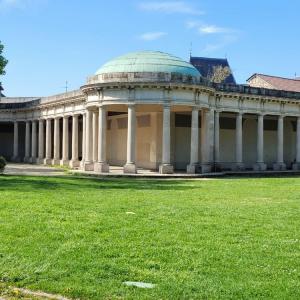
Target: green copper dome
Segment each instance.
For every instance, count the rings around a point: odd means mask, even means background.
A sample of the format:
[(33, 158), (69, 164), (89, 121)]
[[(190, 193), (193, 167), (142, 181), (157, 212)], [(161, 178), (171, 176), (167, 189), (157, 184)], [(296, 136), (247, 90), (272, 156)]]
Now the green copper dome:
[(189, 63), (175, 56), (166, 53), (155, 51), (141, 51), (127, 54), (116, 58), (110, 61), (105, 64), (97, 71), (95, 75), (109, 74), (114, 73), (160, 73), (179, 74), (185, 76), (191, 76), (198, 79), (201, 75), (195, 67)]

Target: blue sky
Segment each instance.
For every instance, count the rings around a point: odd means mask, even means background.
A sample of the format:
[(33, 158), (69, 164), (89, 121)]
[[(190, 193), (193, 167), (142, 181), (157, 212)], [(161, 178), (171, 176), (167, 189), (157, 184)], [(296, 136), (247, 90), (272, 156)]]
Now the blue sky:
[(296, 72), (300, 77), (300, 24), (299, 20), (300, 0), (253, 0), (249, 1), (237, 0), (218, 1), (214, 0), (165, 1), (133, 0), (0, 0), (0, 39), (5, 46), (5, 55), (9, 60), (7, 75), (1, 78), (7, 96), (45, 96), (63, 92), (66, 79), (69, 83), (69, 89), (76, 89), (85, 83), (86, 77), (93, 74), (107, 60), (131, 51), (142, 50), (158, 50), (168, 52), (188, 60), (192, 41), (192, 56), (227, 57), (238, 82), (243, 84), (249, 76), (256, 72), (293, 78)]

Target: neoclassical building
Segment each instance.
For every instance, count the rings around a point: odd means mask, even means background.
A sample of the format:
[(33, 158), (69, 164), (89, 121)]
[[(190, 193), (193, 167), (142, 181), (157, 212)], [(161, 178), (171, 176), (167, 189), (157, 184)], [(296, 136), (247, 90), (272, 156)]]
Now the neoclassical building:
[(63, 165), (99, 173), (110, 172), (110, 166), (123, 166), (124, 173), (136, 173), (138, 168), (156, 170), (163, 174), (168, 174), (184, 170), (189, 173), (204, 173), (223, 170), (233, 170), (242, 171), (248, 169), (263, 171), (268, 169), (281, 170), (300, 168), (300, 92), (278, 90), (231, 83), (213, 84), (203, 77), (195, 66), (176, 57), (162, 52), (144, 51), (125, 55), (108, 62), (103, 66), (78, 90), (54, 96), (38, 98), (20, 98), (0, 97), (0, 154), (13, 161), (54, 165)]

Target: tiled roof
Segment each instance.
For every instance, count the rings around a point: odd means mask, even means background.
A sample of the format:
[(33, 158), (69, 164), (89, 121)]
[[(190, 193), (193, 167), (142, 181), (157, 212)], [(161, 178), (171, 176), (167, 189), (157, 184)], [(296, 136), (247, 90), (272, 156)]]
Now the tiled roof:
[(255, 77), (259, 77), (272, 86), (273, 89), (280, 90), (289, 91), (300, 92), (300, 82), (299, 78), (293, 79), (286, 78), (273, 76), (262, 74), (257, 74), (257, 73), (253, 75), (247, 80), (251, 86), (251, 80), (255, 78)]
[[(207, 78), (211, 76), (213, 72), (213, 67), (218, 66), (226, 67), (226, 66), (230, 68), (229, 64), (227, 60), (228, 59), (216, 58), (196, 57), (191, 57), (190, 59), (190, 63), (195, 67), (196, 67), (201, 74), (202, 76)], [(235, 78), (234, 78), (233, 74), (230, 74), (226, 79), (224, 83), (227, 84), (236, 84)]]

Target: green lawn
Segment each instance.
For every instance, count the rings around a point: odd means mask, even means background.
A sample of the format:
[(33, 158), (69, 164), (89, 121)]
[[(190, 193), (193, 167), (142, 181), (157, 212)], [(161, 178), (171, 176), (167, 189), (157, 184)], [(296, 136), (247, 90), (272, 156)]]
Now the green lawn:
[[(14, 286), (64, 295), (71, 298), (90, 299), (300, 299), (300, 178), (269, 178), (201, 180), (86, 179), (0, 176), (0, 281), (4, 287)], [(141, 281), (156, 284), (155, 289), (142, 289), (124, 286), (123, 281)]]

